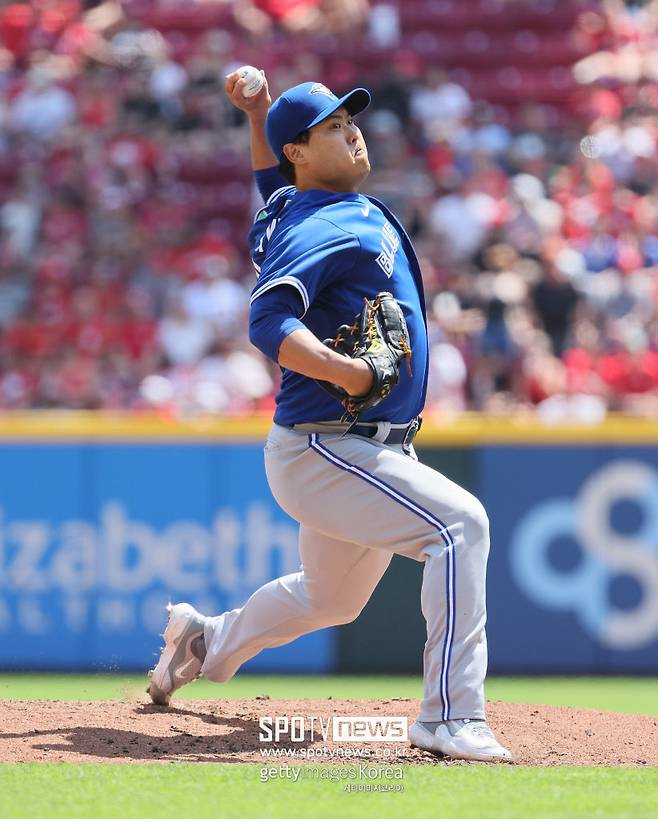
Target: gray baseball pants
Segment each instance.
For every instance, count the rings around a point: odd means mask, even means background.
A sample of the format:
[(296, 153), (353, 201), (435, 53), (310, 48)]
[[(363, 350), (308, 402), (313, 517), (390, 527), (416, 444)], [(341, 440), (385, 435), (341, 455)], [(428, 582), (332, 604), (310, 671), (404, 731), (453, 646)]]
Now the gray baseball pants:
[(301, 570), (269, 582), (256, 591), (242, 607), (208, 619), (204, 636), (208, 651), (201, 672), (208, 680), (227, 682), (244, 662), (266, 648), (279, 646), (317, 629), (350, 622), (360, 614), (395, 553), (424, 563), (420, 606), (427, 624), (427, 639), (424, 652), (424, 694), (419, 719), (429, 722), (462, 718), (485, 718), (484, 685), (487, 664), (485, 579), (489, 543), (488, 520), (481, 502), (449, 479), (403, 452), (401, 445), (391, 446), (359, 436), (325, 431), (332, 428), (320, 424), (292, 429), (273, 425), (265, 447), (266, 474), (272, 493), (284, 511), (300, 523), (299, 543)]

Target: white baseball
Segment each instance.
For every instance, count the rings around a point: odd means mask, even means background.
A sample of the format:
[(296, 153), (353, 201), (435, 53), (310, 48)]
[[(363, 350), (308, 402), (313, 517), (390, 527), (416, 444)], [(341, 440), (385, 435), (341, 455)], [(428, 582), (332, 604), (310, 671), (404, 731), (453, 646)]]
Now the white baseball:
[(583, 155), (588, 158), (595, 159), (599, 157), (602, 152), (600, 140), (596, 135), (589, 135), (582, 138), (580, 142), (580, 149)]
[(246, 83), (243, 89), (243, 97), (248, 98), (255, 96), (260, 91), (264, 84), (264, 80), (260, 70), (250, 65), (245, 65), (238, 69), (238, 72), (241, 79), (245, 79)]

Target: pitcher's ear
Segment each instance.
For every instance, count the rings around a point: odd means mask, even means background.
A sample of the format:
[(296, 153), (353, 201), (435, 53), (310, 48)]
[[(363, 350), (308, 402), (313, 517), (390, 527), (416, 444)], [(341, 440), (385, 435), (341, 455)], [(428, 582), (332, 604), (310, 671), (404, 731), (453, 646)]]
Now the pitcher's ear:
[(305, 157), (304, 146), (299, 144), (292, 143), (288, 143), (283, 146), (283, 153), (292, 165), (297, 165), (304, 163)]

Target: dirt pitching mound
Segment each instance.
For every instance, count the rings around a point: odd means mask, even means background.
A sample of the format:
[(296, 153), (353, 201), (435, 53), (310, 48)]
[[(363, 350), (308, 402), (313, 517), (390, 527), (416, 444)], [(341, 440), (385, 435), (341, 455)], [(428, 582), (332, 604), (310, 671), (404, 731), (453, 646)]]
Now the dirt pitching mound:
[[(469, 764), (444, 760), (401, 743), (335, 743), (322, 737), (319, 719), (325, 727), (333, 716), (405, 716), (413, 720), (418, 710), (418, 701), (403, 699), (373, 701), (353, 700), (273, 700), (265, 697), (247, 700), (174, 700), (174, 706), (167, 709), (136, 701), (98, 702), (0, 701), (0, 762), (84, 762), (107, 763), (153, 762), (259, 763), (267, 765), (312, 763), (431, 764)], [(518, 765), (658, 766), (658, 718), (560, 707), (492, 702), (488, 704), (488, 719), (502, 743), (513, 751)], [(305, 716), (307, 727), (314, 716), (314, 737), (307, 729), (302, 742), (260, 742), (258, 717)], [(296, 749), (295, 756), (265, 756), (264, 749), (278, 749), (277, 754), (285, 753), (284, 748)]]

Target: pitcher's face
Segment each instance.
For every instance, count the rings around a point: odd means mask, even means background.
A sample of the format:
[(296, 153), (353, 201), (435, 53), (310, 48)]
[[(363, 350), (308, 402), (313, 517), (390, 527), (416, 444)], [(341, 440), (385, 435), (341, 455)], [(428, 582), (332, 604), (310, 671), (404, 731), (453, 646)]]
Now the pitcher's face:
[(367, 148), (362, 134), (349, 113), (345, 108), (340, 108), (326, 119), (310, 129), (310, 138), (306, 144), (294, 145), (296, 160), (289, 156), (295, 165), (298, 188), (303, 189), (319, 188), (339, 192), (356, 191), (369, 175), (370, 169)]

